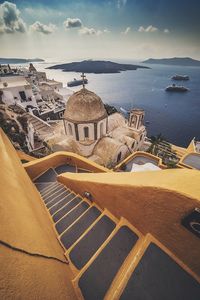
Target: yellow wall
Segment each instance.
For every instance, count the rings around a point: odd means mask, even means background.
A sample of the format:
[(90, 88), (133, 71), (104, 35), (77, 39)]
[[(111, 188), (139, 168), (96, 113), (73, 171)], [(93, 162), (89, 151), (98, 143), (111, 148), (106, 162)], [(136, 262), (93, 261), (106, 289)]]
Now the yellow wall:
[(185, 158), (191, 154), (195, 155), (195, 156), (199, 157), (200, 160), (200, 153), (195, 152), (193, 151), (194, 152), (191, 151), (190, 153), (186, 153), (180, 160), (179, 162), (179, 166), (183, 167), (184, 168), (192, 169), (197, 170), (196, 168), (191, 166), (184, 163)]
[(77, 299), (70, 281), (69, 266), (53, 260), (35, 257), (13, 250), (0, 244), (0, 251), (1, 255), (0, 260), (0, 286), (1, 284), (0, 293), (0, 299), (16, 299), (25, 300), (29, 299), (37, 300), (35, 299), (54, 300), (56, 299), (61, 300), (70, 300)]
[(21, 160), (25, 160), (29, 162), (30, 161), (37, 160), (37, 158), (31, 156), (23, 152), (18, 150), (19, 151), (16, 151), (20, 159)]
[(153, 155), (150, 153), (145, 152), (141, 151), (137, 151), (131, 154), (116, 166), (115, 166), (114, 170), (121, 170), (119, 169), (123, 166), (122, 165), (126, 164), (134, 158), (137, 157), (143, 156), (150, 159), (154, 159), (157, 162), (158, 166), (159, 167), (163, 169), (164, 168), (166, 168), (166, 166), (162, 164), (162, 159), (154, 155)]
[[(74, 299), (73, 289), (69, 279), (71, 275), (67, 265), (60, 261), (67, 263), (63, 255), (63, 250), (57, 240), (50, 221), (43, 205), (42, 201), (38, 192), (27, 175), (13, 147), (1, 130), (0, 145), (0, 189), (1, 193), (0, 204), (0, 245), (1, 259), (0, 263), (1, 285), (4, 289), (0, 289), (0, 299), (10, 298), (15, 299)], [(57, 260), (46, 258), (49, 256), (56, 258)], [(34, 253), (42, 256), (30, 256)]]
[(59, 180), (73, 190), (82, 195), (87, 191), (92, 194), (95, 202), (101, 207), (105, 207), (117, 217), (123, 216), (129, 221), (140, 231), (144, 234), (149, 233), (153, 235), (190, 268), (197, 274), (200, 275), (200, 261), (199, 257), (200, 249), (200, 240), (181, 225), (181, 219), (192, 210), (196, 207), (200, 207), (200, 172), (194, 170), (175, 169), (171, 170), (165, 170), (153, 172), (126, 173), (88, 174), (64, 174), (59, 176)]
[(43, 158), (39, 159), (36, 161), (31, 162), (23, 164), (24, 167), (28, 174), (29, 174), (30, 178), (34, 179), (35, 178), (40, 174), (51, 167), (54, 167), (63, 164), (67, 164), (76, 165), (80, 168), (87, 169), (85, 170), (89, 170), (92, 172), (112, 172), (112, 171), (93, 162), (85, 158), (73, 153), (68, 152), (60, 151)]
[(187, 148), (187, 152), (190, 153), (191, 152), (195, 152), (196, 150), (194, 140), (193, 138)]

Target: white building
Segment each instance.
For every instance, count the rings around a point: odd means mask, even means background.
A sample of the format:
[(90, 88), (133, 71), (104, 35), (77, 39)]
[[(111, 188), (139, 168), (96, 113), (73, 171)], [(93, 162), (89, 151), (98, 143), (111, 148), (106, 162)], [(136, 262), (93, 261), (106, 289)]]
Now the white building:
[(119, 113), (115, 113), (109, 116), (108, 116), (101, 98), (94, 93), (84, 88), (81, 89), (81, 90), (73, 94), (69, 99), (67, 103), (65, 113), (63, 118), (64, 128), (64, 134), (59, 134), (51, 139), (46, 139), (46, 141), (52, 149), (54, 151), (64, 150), (77, 153), (105, 166), (115, 164), (123, 159), (133, 151), (140, 150), (143, 145), (146, 135), (146, 129), (143, 123), (144, 115), (144, 111), (139, 109), (135, 109), (130, 112), (129, 120), (127, 120)]
[(34, 106), (32, 107), (37, 107), (37, 105), (35, 97), (33, 94), (31, 85), (27, 81), (23, 76), (12, 75), (11, 77), (11, 75), (6, 77), (7, 76), (0, 77), (0, 89), (3, 93), (2, 94), (2, 100), (6, 105), (17, 104), (22, 106), (25, 108), (29, 105)]
[(42, 119), (46, 121), (55, 120), (59, 120), (62, 118), (65, 108), (65, 104), (69, 97), (73, 92), (67, 88), (63, 88), (62, 82), (46, 79), (46, 72), (38, 72), (32, 64), (30, 64), (29, 68), (25, 68), (11, 69), (9, 65), (7, 66), (0, 66), (0, 96), (1, 101), (7, 105), (15, 104), (19, 105), (24, 108), (28, 111), (36, 115)]
[(66, 103), (69, 98), (73, 93), (73, 91), (71, 89), (64, 87), (60, 88), (58, 88), (54, 90), (54, 97), (57, 98), (61, 99), (62, 100)]

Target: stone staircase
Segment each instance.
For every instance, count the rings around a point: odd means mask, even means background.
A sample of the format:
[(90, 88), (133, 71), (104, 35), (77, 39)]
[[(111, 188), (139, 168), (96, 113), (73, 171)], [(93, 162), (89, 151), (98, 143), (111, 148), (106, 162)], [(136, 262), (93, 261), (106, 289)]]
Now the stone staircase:
[(180, 147), (179, 147), (175, 145), (171, 144), (172, 150), (175, 151), (176, 155), (179, 160), (186, 154), (187, 154), (187, 149)]
[(34, 182), (41, 195), (42, 200), (54, 225), (54, 229), (57, 237), (64, 250), (65, 255), (74, 274), (73, 284), (77, 295), (79, 299), (95, 300), (106, 299), (140, 299), (145, 300), (172, 299), (193, 299), (195, 300), (200, 299), (200, 287), (197, 281), (186, 271), (184, 266), (171, 255), (168, 250), (150, 235), (144, 236), (125, 219), (123, 217), (119, 220), (110, 213), (107, 209), (103, 209), (87, 199), (82, 197), (63, 185), (56, 181), (56, 175), (65, 172), (79, 172), (76, 166), (63, 165), (56, 168), (51, 168), (37, 178)]

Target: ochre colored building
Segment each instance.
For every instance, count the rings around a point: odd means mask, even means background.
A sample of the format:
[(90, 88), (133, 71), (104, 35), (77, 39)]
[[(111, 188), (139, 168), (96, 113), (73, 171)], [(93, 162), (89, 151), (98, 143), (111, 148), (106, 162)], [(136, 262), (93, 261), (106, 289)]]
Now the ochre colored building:
[[(155, 172), (150, 171), (133, 173), (120, 171), (120, 165), (116, 172), (109, 170), (74, 153), (60, 152), (22, 164), (17, 153), (3, 132), (1, 130), (0, 145), (0, 269), (0, 299), (135, 299), (150, 300), (167, 299), (200, 300), (200, 223), (199, 219), (200, 207), (200, 171), (181, 167), (177, 169), (162, 169)], [(28, 160), (29, 156), (22, 156)]]

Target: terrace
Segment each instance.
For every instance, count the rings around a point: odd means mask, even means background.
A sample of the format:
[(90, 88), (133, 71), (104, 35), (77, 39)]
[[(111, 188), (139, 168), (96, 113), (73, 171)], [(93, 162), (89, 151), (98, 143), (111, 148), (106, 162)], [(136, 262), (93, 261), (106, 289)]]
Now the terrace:
[(195, 169), (200, 170), (200, 154), (198, 153), (191, 153), (186, 155), (181, 159), (180, 164), (185, 166), (191, 168)]
[(117, 171), (122, 172), (120, 171), (127, 172), (131, 172), (134, 165), (143, 166), (147, 164), (151, 164), (152, 168), (153, 169), (157, 169), (153, 167), (164, 168), (164, 167), (162, 164), (162, 160), (158, 157), (156, 157), (148, 153), (140, 151), (136, 151), (138, 152), (135, 152), (129, 156), (121, 163), (116, 166), (114, 170)]

